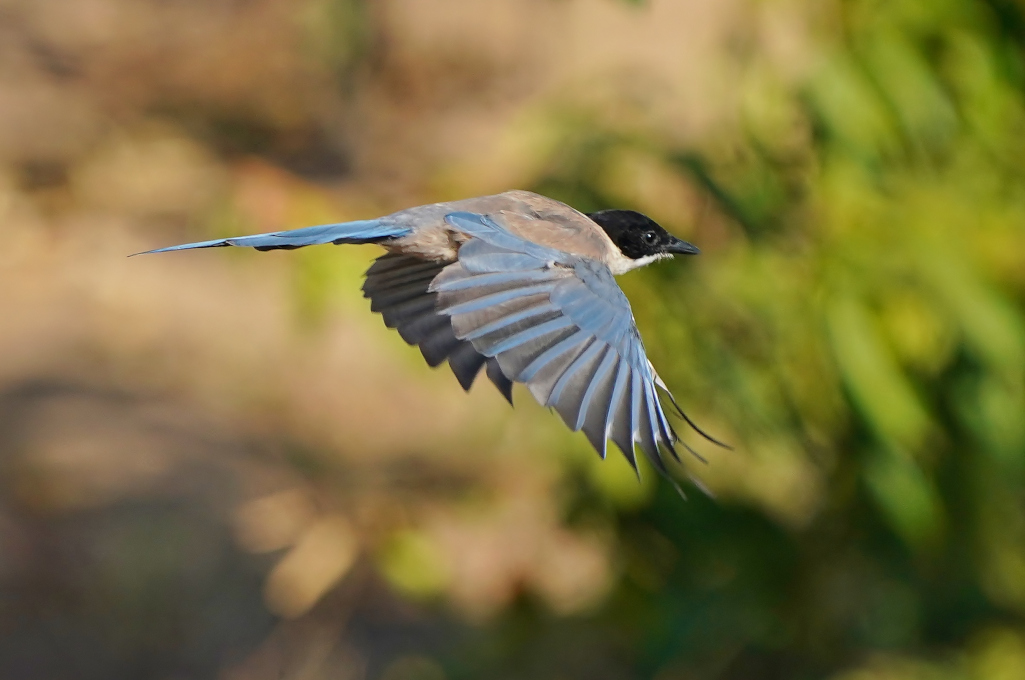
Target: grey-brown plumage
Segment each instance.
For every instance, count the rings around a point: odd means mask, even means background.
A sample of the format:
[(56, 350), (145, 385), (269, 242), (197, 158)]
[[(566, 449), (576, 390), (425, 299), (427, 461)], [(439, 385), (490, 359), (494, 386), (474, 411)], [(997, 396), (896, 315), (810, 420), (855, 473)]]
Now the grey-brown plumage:
[(464, 212), (488, 215), (499, 221), (509, 232), (527, 241), (602, 261), (608, 264), (617, 262), (618, 250), (603, 230), (585, 215), (561, 202), (527, 191), (515, 190), (496, 195), (420, 206), (398, 212), (385, 218), (389, 223), (410, 227), (412, 231), (408, 236), (398, 238), (384, 245), (389, 251), (410, 254), (419, 258), (447, 262), (456, 261), (459, 247), (466, 239), (466, 235), (454, 229), (445, 219), (446, 215), (457, 212)]

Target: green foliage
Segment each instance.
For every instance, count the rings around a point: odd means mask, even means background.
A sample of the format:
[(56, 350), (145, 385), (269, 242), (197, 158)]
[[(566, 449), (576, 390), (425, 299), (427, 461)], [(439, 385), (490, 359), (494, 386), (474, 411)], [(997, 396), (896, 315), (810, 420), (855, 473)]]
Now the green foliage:
[[(1023, 98), (1025, 8), (1013, 2), (851, 0), (840, 4), (836, 23), (824, 29), (814, 65), (797, 78), (774, 72), (753, 49), (743, 84), (747, 94), (738, 123), (703, 145), (684, 146), (583, 113), (565, 117), (566, 135), (533, 187), (586, 210), (623, 205), (624, 194), (609, 189), (608, 168), (626, 154), (640, 155), (670, 171), (716, 209), (690, 223), (666, 224), (707, 247), (701, 262), (652, 269), (624, 280), (655, 365), (704, 423), (716, 416), (738, 451), (713, 455), (709, 475), (731, 455), (758, 472), (775, 464), (796, 470), (779, 492), (770, 476), (727, 485), (721, 505), (700, 497), (682, 505), (666, 487), (647, 508), (616, 517), (625, 574), (613, 599), (588, 623), (555, 621), (530, 613), (531, 631), (521, 643), (469, 671), (528, 659), (548, 635), (572, 645), (583, 625), (594, 646), (621, 644), (644, 677), (663, 669), (667, 677), (822, 677), (881, 652), (864, 677), (993, 677), (953, 663), (907, 660), (918, 653), (942, 660), (1004, 621), (1025, 626), (1025, 291), (1025, 102)], [(1022, 654), (1007, 649), (1000, 668), (1020, 667)], [(670, 546), (668, 563), (652, 554), (655, 544)], [(567, 651), (554, 667), (580, 668)], [(983, 658), (995, 648), (979, 642), (970, 652)]]
[[(566, 445), (559, 510), (569, 528), (597, 528), (614, 561), (614, 583), (607, 598), (570, 616), (556, 616), (531, 589), (539, 575), (518, 573), (524, 591), (490, 623), (474, 627), (444, 661), (449, 678), (651, 677), (672, 678), (1018, 678), (1025, 667), (1025, 30), (1025, 5), (1011, 0), (809, 0), (790, 4), (803, 9), (813, 46), (798, 68), (781, 68), (751, 37), (742, 50), (736, 116), (696, 142), (571, 100), (548, 118), (558, 142), (539, 165), (530, 188), (588, 211), (611, 207), (637, 207), (702, 247), (705, 255), (622, 278), (653, 362), (695, 421), (737, 448), (720, 452), (690, 433), (690, 439), (711, 461), (684, 463), (719, 496), (715, 501), (695, 492), (686, 503), (647, 470), (638, 485), (623, 461), (581, 462), (582, 439)], [(380, 575), (412, 601), (438, 602), (460, 579), (436, 536), (421, 526), (386, 536), (375, 556)], [(371, 254), (354, 250), (311, 249), (295, 254), (295, 290), (302, 321), (315, 326), (336, 303), (330, 290), (354, 290)], [(311, 4), (309, 46), (345, 84), (368, 49), (368, 3), (346, 0)], [(313, 191), (294, 200), (289, 227), (338, 219)], [(564, 441), (523, 410), (518, 415), (536, 439), (500, 434), (512, 448), (543, 440), (546, 457)], [(443, 671), (421, 660), (393, 672), (434, 677)], [(667, 195), (684, 194), (691, 212), (670, 210)], [(504, 531), (506, 524), (482, 525), (478, 531)]]

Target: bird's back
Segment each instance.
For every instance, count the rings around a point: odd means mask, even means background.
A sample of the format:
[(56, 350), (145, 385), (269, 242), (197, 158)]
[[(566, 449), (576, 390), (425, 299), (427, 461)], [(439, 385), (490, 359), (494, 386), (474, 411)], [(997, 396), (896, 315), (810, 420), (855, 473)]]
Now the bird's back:
[(395, 213), (383, 219), (391, 223), (412, 228), (412, 234), (381, 245), (393, 252), (407, 254), (434, 261), (451, 262), (457, 259), (458, 248), (467, 238), (445, 220), (446, 215), (456, 212), (466, 212), (492, 216), (507, 231), (525, 241), (606, 263), (617, 254), (615, 246), (602, 229), (584, 214), (563, 203), (529, 191), (515, 190), (493, 195), (420, 206)]

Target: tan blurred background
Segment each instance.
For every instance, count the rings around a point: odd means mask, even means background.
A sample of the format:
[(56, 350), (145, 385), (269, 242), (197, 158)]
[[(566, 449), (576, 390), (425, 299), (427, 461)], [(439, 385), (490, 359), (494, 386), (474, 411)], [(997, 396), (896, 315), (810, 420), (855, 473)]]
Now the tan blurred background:
[[(659, 678), (1005, 679), (1025, 677), (1025, 104), (1025, 8), (1015, 0), (865, 1), (745, 0), (378, 0), (0, 0), (0, 678)], [(514, 412), (485, 380), (465, 396), (447, 370), (433, 371), (372, 313), (360, 293), (361, 274), (379, 252), (370, 246), (262, 253), (221, 250), (128, 258), (128, 254), (181, 242), (371, 217), (413, 205), (511, 189), (536, 189), (584, 209), (638, 208), (703, 249), (702, 258), (667, 264), (622, 279), (653, 360), (697, 422), (737, 447), (728, 453), (691, 438), (710, 463), (684, 462), (717, 498), (692, 490), (684, 502), (648, 468), (638, 480), (618, 453), (600, 462), (585, 442), (518, 390)]]

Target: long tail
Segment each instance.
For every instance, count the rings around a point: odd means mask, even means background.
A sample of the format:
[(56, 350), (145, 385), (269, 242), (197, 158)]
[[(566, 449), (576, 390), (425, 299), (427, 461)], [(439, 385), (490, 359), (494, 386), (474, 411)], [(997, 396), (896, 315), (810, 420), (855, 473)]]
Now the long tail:
[(233, 246), (252, 247), (260, 251), (279, 249), (294, 249), (311, 245), (328, 244), (353, 244), (372, 243), (407, 235), (413, 231), (408, 227), (384, 223), (380, 220), (365, 220), (342, 223), (314, 226), (292, 230), (198, 242), (167, 247), (135, 254), (148, 254), (193, 249)]

